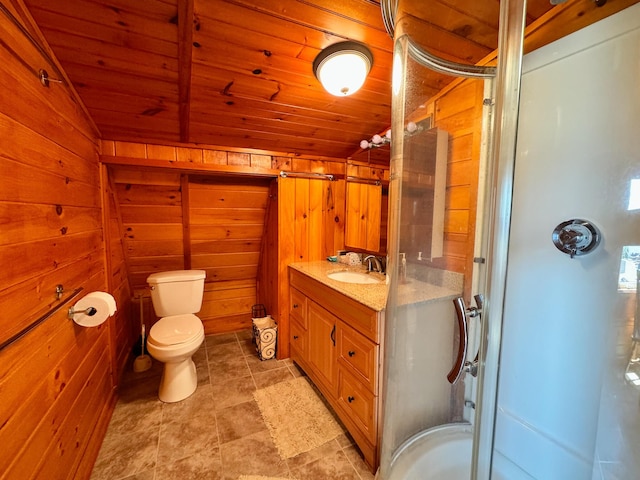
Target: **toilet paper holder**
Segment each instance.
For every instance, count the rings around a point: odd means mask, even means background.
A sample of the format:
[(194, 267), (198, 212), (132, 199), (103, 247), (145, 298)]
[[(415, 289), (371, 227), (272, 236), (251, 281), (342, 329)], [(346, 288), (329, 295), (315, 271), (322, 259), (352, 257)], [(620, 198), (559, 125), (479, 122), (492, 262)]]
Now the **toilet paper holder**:
[(85, 309), (81, 310), (76, 310), (72, 307), (70, 307), (68, 311), (68, 319), (73, 320), (75, 314), (84, 314), (88, 316), (92, 316), (96, 314), (97, 313), (97, 309), (93, 307), (89, 307)]

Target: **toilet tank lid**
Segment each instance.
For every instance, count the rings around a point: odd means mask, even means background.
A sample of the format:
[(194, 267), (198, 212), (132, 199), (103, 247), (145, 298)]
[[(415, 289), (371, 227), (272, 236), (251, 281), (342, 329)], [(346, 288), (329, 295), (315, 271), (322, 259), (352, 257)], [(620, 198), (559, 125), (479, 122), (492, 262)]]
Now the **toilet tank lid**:
[(169, 346), (187, 342), (200, 334), (203, 330), (203, 325), (200, 319), (196, 316), (192, 314), (183, 314), (169, 317), (164, 317), (156, 322), (152, 327), (149, 334), (150, 340), (160, 346)]
[(158, 272), (148, 276), (147, 283), (152, 284), (171, 282), (191, 281), (205, 278), (206, 274), (205, 270), (178, 270), (174, 271)]

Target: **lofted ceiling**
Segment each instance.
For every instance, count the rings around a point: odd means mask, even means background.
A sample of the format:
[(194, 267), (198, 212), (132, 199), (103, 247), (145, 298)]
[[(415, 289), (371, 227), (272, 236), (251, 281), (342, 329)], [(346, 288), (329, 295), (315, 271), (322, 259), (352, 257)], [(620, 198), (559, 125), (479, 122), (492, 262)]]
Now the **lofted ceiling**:
[[(392, 42), (384, 27), (379, 2), (370, 0), (174, 0), (24, 0), (105, 139), (153, 143), (180, 142), (346, 158), (358, 150), (360, 141), (384, 130), (390, 125)], [(417, 40), (434, 53), (448, 59), (474, 64), (497, 48), (499, 0), (416, 0), (414, 14), (420, 26)], [(357, 40), (369, 46), (374, 56), (373, 68), (362, 90), (349, 97), (334, 97), (324, 91), (312, 73), (312, 61), (324, 47), (343, 40)], [(452, 79), (434, 73), (422, 85), (425, 96), (437, 92)], [(552, 8), (548, 0), (528, 0), (529, 23)]]

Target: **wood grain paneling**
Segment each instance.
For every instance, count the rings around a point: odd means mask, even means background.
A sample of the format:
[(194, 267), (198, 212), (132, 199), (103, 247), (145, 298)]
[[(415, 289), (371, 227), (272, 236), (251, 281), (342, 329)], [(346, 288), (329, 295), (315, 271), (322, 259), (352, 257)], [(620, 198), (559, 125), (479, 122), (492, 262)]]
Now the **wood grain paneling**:
[[(251, 308), (256, 302), (256, 283), (270, 179), (236, 179), (192, 176), (189, 183), (191, 238), (191, 267), (203, 269), (207, 272), (207, 281), (211, 284), (205, 290), (203, 305), (200, 315), (204, 320), (206, 330), (220, 332), (249, 327), (251, 323)], [(250, 162), (250, 154), (242, 154), (239, 158), (246, 157), (246, 162)]]
[(121, 210), (115, 195), (115, 184), (109, 180), (107, 166), (101, 166), (103, 190), (103, 200), (106, 258), (109, 290), (120, 307), (116, 313), (110, 320), (110, 347), (112, 366), (115, 378), (120, 378), (124, 370), (134, 342), (138, 337), (139, 323), (133, 321), (131, 300), (132, 294), (129, 277), (128, 254), (125, 249), (124, 239), (121, 233), (123, 231)]
[[(75, 289), (82, 289), (81, 296), (95, 290), (111, 291), (105, 262), (122, 265), (123, 249), (106, 252), (97, 133), (91, 120), (87, 118), (73, 90), (62, 84), (53, 83), (46, 89), (34, 74), (40, 67), (54, 73), (59, 67), (40, 52), (49, 50), (45, 44), (39, 50), (4, 14), (0, 18), (0, 37), (5, 48), (0, 49), (0, 71), (7, 82), (0, 95), (0, 136), (5, 140), (0, 147), (0, 220), (3, 226), (0, 236), (0, 262), (3, 267), (0, 276), (0, 341), (5, 341), (68, 298)], [(114, 318), (95, 328), (83, 328), (70, 321), (63, 306), (31, 331), (0, 351), (0, 441), (3, 446), (0, 456), (0, 478), (87, 478), (102, 440), (114, 401), (114, 355), (110, 339), (116, 328)], [(119, 323), (127, 324), (125, 295), (117, 294), (119, 310)], [(36, 42), (41, 37), (26, 15), (20, 21)], [(64, 285), (62, 300), (55, 299), (56, 285)], [(12, 4), (17, 12), (24, 8), (19, 0)]]
[[(346, 172), (345, 160), (327, 157), (294, 157), (268, 152), (256, 153), (246, 150), (229, 151), (185, 145), (159, 145), (103, 141), (101, 160), (110, 165), (110, 176), (115, 185), (122, 222), (122, 232), (131, 284), (138, 295), (146, 290), (146, 276), (154, 271), (183, 268), (185, 264), (207, 271), (207, 279), (201, 316), (208, 334), (249, 327), (251, 306), (257, 302), (265, 304), (269, 313), (279, 320), (280, 335), (286, 335), (287, 323), (282, 311), (288, 299), (287, 264), (293, 261), (320, 260), (344, 248), (345, 212), (345, 180), (329, 181), (279, 177), (276, 184), (273, 180), (279, 170), (302, 172), (329, 173), (343, 177)], [(388, 169), (361, 165), (351, 172), (383, 179), (388, 178)], [(183, 206), (185, 186), (179, 179), (188, 172), (188, 207)], [(189, 241), (186, 249), (184, 234), (185, 219), (188, 224)], [(283, 341), (279, 355), (287, 356), (286, 345)], [(171, 162), (160, 169), (163, 161)], [(249, 284), (254, 292), (248, 295)], [(252, 178), (252, 171), (260, 176)]]
[[(258, 265), (265, 227), (265, 217), (271, 179), (271, 156), (241, 152), (216, 151), (188, 146), (151, 145), (120, 142), (103, 142), (103, 151), (117, 158), (120, 153), (139, 161), (166, 159), (180, 163), (205, 165), (205, 159), (216, 158), (218, 163), (209, 163), (213, 166), (252, 164), (270, 173), (268, 177), (228, 176), (217, 174), (176, 174), (170, 170), (151, 170), (140, 168), (111, 166), (110, 170), (121, 223), (121, 237), (124, 243), (129, 279), (137, 296), (148, 295), (146, 279), (152, 272), (190, 268), (205, 270), (207, 276), (202, 310), (199, 315), (203, 321), (206, 333), (218, 333), (246, 328), (251, 325), (251, 308), (256, 302), (256, 289)], [(154, 322), (155, 316), (150, 309), (151, 318), (149, 324)]]
[[(344, 248), (345, 180), (331, 181), (315, 179), (289, 178), (278, 178), (276, 201), (267, 222), (271, 232), (266, 234), (267, 245), (277, 247), (273, 250), (262, 252), (268, 257), (260, 274), (259, 301), (267, 306), (269, 311), (278, 321), (278, 334), (281, 339), (289, 339), (289, 285), (287, 265), (292, 262), (319, 260), (335, 254), (336, 249)], [(288, 342), (283, 340), (279, 343), (278, 358), (289, 357)]]
[[(25, 0), (106, 138), (137, 142), (177, 142), (219, 145), (240, 148), (275, 149), (296, 154), (323, 155), (344, 158), (356, 154), (360, 140), (387, 129), (391, 122), (390, 93), (393, 42), (384, 27), (379, 2), (358, 0), (279, 0), (165, 0), (144, 1), (68, 0), (63, 2)], [(397, 24), (421, 47), (442, 58), (468, 64), (489, 61), (498, 45), (499, 2), (479, 2), (475, 0), (432, 0), (428, 1), (398, 1)], [(525, 47), (530, 51), (633, 4), (635, 0), (613, 0), (598, 8), (593, 0), (572, 0), (554, 7), (548, 0), (528, 0), (526, 20), (530, 34)], [(312, 61), (323, 48), (346, 39), (364, 43), (373, 51), (373, 66), (362, 89), (350, 97), (334, 98), (325, 92), (313, 74)], [(437, 94), (450, 83), (451, 77), (428, 70), (413, 87), (424, 99)], [(373, 163), (389, 161), (377, 152), (370, 156)], [(539, 28), (546, 21), (555, 21), (551, 29)]]

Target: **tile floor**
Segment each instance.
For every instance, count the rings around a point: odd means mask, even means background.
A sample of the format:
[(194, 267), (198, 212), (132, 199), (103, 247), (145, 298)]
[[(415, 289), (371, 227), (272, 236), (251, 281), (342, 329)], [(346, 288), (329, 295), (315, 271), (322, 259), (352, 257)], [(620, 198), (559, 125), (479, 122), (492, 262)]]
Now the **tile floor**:
[(252, 394), (257, 389), (291, 379), (302, 374), (290, 360), (259, 361), (251, 338), (251, 331), (208, 336), (194, 358), (198, 373), (199, 386), (195, 393), (185, 401), (165, 405), (156, 398), (162, 364), (154, 360), (152, 370), (135, 374), (131, 368), (127, 369), (117, 404), (92, 474), (92, 480), (237, 480), (240, 475), (258, 475), (282, 477), (301, 480), (373, 480), (373, 476), (365, 465), (358, 451), (346, 434), (311, 451), (286, 460), (280, 458)]

